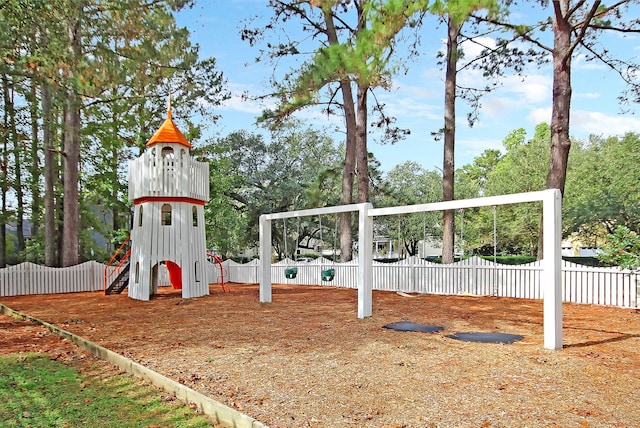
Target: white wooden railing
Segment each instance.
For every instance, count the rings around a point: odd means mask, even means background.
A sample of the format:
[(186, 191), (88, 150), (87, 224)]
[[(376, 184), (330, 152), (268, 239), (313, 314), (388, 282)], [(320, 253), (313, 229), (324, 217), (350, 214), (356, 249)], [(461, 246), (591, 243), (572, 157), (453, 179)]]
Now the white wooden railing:
[[(537, 299), (543, 298), (540, 277), (541, 268), (539, 262), (520, 265), (503, 265), (475, 257), (449, 265), (442, 265), (413, 257), (394, 263), (373, 262), (373, 289), (413, 293), (485, 295)], [(105, 265), (94, 261), (90, 261), (76, 266), (65, 268), (53, 268), (27, 263), (0, 269), (0, 296), (66, 293), (73, 292), (102, 291)], [(635, 308), (640, 308), (640, 274), (615, 268), (596, 268), (563, 261), (563, 301), (568, 302)], [(355, 288), (357, 283), (357, 265), (355, 261), (335, 264), (328, 259), (318, 259), (311, 263), (297, 263), (289, 259), (272, 265), (271, 272), (274, 283), (285, 283), (301, 285), (320, 285)], [(257, 283), (260, 264), (258, 259), (244, 265), (228, 260), (223, 262), (225, 282), (244, 283)], [(159, 270), (159, 286), (170, 285), (166, 269), (162, 266)], [(220, 276), (219, 267), (208, 263), (209, 277), (216, 281)], [(335, 269), (335, 278), (330, 281), (322, 281), (322, 271), (330, 268)], [(296, 266), (298, 270), (295, 279), (287, 279), (285, 275), (286, 268)]]
[(196, 161), (187, 156), (182, 159), (175, 159), (171, 157), (156, 159), (152, 153), (145, 152), (142, 156), (129, 162), (129, 200), (132, 201), (139, 198), (156, 196), (187, 197), (202, 200), (209, 200), (209, 163)]

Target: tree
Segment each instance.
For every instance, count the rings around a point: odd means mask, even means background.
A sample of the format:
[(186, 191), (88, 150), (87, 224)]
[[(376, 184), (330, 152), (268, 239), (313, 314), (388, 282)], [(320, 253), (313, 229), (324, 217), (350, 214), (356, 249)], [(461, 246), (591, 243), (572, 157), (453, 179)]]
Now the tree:
[[(44, 234), (36, 228), (39, 238), (30, 240), (29, 245), (36, 247), (44, 240), (44, 257), (46, 265), (71, 265), (92, 252), (85, 231), (100, 225), (93, 220), (95, 205), (102, 203), (111, 210), (112, 225), (106, 230), (128, 227), (128, 208), (123, 195), (122, 166), (129, 157), (142, 150), (145, 142), (163, 119), (163, 105), (169, 93), (178, 93), (185, 111), (194, 111), (203, 105), (216, 105), (225, 97), (221, 73), (216, 71), (214, 59), (199, 61), (197, 47), (190, 45), (188, 30), (176, 26), (173, 12), (192, 3), (184, 0), (124, 0), (42, 1), (7, 2), (0, 9), (0, 68), (6, 75), (25, 79), (19, 100), (28, 104), (31, 117), (31, 136), (31, 170), (29, 176), (32, 218), (37, 221), (44, 214)], [(44, 199), (41, 205), (38, 184), (40, 174), (44, 175)], [(188, 134), (195, 138), (201, 133), (198, 127), (189, 125)], [(38, 158), (44, 158), (44, 171), (39, 163)], [(26, 187), (23, 183), (15, 183), (16, 189)], [(63, 182), (64, 189), (58, 189), (58, 182)]]
[[(478, 19), (509, 30), (514, 34), (514, 38), (499, 40), (493, 55), (489, 55), (487, 69), (497, 73), (500, 66), (511, 66), (520, 71), (531, 54), (546, 61), (540, 54), (545, 53), (552, 55), (553, 76), (551, 130), (551, 152), (546, 181), (546, 188), (557, 188), (564, 194), (571, 141), (570, 136), (570, 124), (572, 60), (578, 52), (584, 52), (588, 61), (600, 61), (619, 75), (628, 85), (630, 95), (639, 101), (640, 85), (634, 77), (638, 67), (633, 61), (614, 58), (598, 37), (605, 32), (628, 33), (640, 33), (639, 20), (627, 12), (630, 5), (636, 3), (631, 0), (620, 0), (606, 7), (600, 0), (584, 1), (557, 0), (551, 2), (551, 16), (533, 25), (509, 22), (505, 19), (499, 20), (477, 16)], [(511, 42), (515, 39), (528, 41), (533, 48), (526, 53)], [(553, 32), (553, 46), (545, 43), (544, 32), (551, 25)], [(543, 236), (539, 233), (538, 256), (542, 258)], [(540, 2), (544, 7), (550, 2)]]
[[(324, 132), (316, 130), (297, 121), (291, 121), (271, 129), (271, 137), (268, 143), (261, 134), (252, 134), (245, 131), (236, 131), (208, 146), (203, 148), (200, 155), (216, 166), (210, 169), (214, 183), (210, 205), (221, 208), (221, 212), (229, 216), (230, 232), (226, 226), (213, 231), (210, 236), (212, 245), (219, 249), (226, 256), (228, 251), (238, 252), (256, 245), (258, 241), (257, 227), (259, 216), (265, 213), (308, 208), (336, 204), (339, 185), (337, 172), (343, 153)], [(273, 244), (282, 252), (285, 237), (282, 223), (275, 223), (273, 229)], [(317, 232), (317, 223), (302, 222), (298, 242)], [(208, 219), (213, 224), (227, 223), (216, 219)], [(289, 227), (288, 236), (293, 236)], [(292, 250), (297, 246), (291, 245)]]
[(580, 239), (593, 246), (599, 246), (607, 235), (614, 233), (617, 227), (623, 226), (635, 231), (640, 228), (640, 172), (636, 167), (640, 162), (640, 134), (629, 133), (621, 137), (607, 137), (591, 136), (587, 142), (573, 143), (574, 147), (571, 154), (571, 164), (569, 170), (563, 207), (563, 221), (565, 229), (578, 235)]
[[(375, 204), (383, 206), (409, 205), (422, 203), (437, 202), (442, 200), (442, 178), (438, 172), (426, 170), (416, 162), (408, 161), (396, 166), (387, 173), (382, 182), (379, 194), (375, 200)], [(439, 213), (431, 212), (418, 215), (407, 215), (395, 218), (387, 216), (376, 219), (375, 226), (375, 232), (379, 235), (394, 239), (401, 243), (408, 255), (417, 255), (419, 242), (425, 239), (425, 235), (430, 237), (441, 235), (441, 225)]]
[[(431, 9), (434, 14), (446, 16), (447, 30), (447, 35), (445, 69), (444, 123), (443, 131), (444, 137), (443, 172), (443, 201), (455, 200), (455, 133), (457, 89), (458, 62), (460, 58), (459, 42), (463, 26), (472, 12), (479, 9), (490, 8), (494, 6), (496, 2), (489, 0), (472, 1), (466, 0), (451, 0), (446, 2), (435, 2)], [(455, 221), (455, 210), (444, 210), (443, 215), (443, 240), (442, 263), (452, 263), (454, 255)]]
[(604, 253), (600, 258), (604, 262), (624, 268), (634, 270), (640, 269), (640, 235), (636, 232), (624, 226), (617, 226), (613, 234), (609, 235), (603, 247)]
[[(271, 0), (270, 5), (274, 11), (274, 16), (265, 28), (275, 32), (288, 31), (279, 24), (288, 23), (295, 17), (301, 23), (300, 28), (308, 34), (307, 40), (320, 41), (320, 47), (314, 46), (302, 50), (303, 41), (297, 40), (281, 43), (268, 44), (268, 56), (278, 59), (284, 56), (313, 51), (313, 56), (299, 67), (286, 74), (284, 78), (274, 78), (272, 82), (279, 104), (273, 111), (267, 112), (264, 118), (279, 120), (304, 107), (322, 105), (328, 114), (332, 114), (336, 107), (342, 112), (345, 122), (346, 146), (340, 204), (350, 204), (353, 200), (353, 188), (354, 174), (357, 178), (357, 202), (369, 201), (369, 184), (367, 140), (368, 126), (368, 94), (375, 87), (388, 87), (391, 70), (389, 58), (394, 37), (403, 27), (407, 19), (423, 7), (425, 2), (400, 1), (378, 2), (367, 0), (283, 1)], [(340, 228), (342, 257), (345, 261), (351, 259), (351, 213), (346, 213), (341, 216)], [(384, 115), (382, 106), (377, 106), (373, 109), (382, 115), (375, 125), (388, 130), (387, 134), (397, 139), (403, 133), (392, 126), (393, 120)], [(264, 28), (254, 29), (245, 28), (241, 36), (253, 45), (264, 35)]]
[[(487, 196), (515, 193), (538, 191), (544, 189), (544, 172), (549, 156), (548, 147), (550, 136), (550, 128), (548, 124), (543, 123), (536, 126), (535, 134), (532, 139), (527, 141), (524, 129), (518, 129), (511, 132), (504, 140), (505, 153), (492, 169), (487, 178), (485, 191)], [(512, 253), (523, 253), (531, 255), (536, 253), (539, 222), (541, 215), (541, 205), (523, 204), (499, 206), (496, 211), (499, 235), (498, 241), (502, 248)], [(493, 239), (493, 213), (485, 209), (482, 219), (476, 220), (477, 224), (482, 225), (484, 240), (479, 244), (488, 245)]]

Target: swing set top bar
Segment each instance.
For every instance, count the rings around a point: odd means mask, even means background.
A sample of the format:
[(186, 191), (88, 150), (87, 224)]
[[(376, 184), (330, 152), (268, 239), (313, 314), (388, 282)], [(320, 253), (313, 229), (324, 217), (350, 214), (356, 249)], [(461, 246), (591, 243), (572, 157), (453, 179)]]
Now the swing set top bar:
[(359, 204), (352, 204), (336, 206), (317, 208), (275, 213), (264, 214), (260, 217), (265, 220), (272, 220), (303, 217), (327, 214), (332, 214), (359, 211), (364, 210), (368, 203), (361, 203)]
[[(404, 214), (460, 209), (522, 203), (543, 201), (547, 198), (553, 198), (557, 189), (547, 189), (541, 191), (494, 196), (469, 199), (391, 207), (379, 208), (370, 208), (366, 211), (366, 215), (371, 217)], [(352, 204), (283, 212), (263, 214), (261, 217), (265, 220), (272, 220), (303, 217), (328, 214), (335, 214), (339, 213), (360, 211), (365, 209), (366, 203), (361, 203), (357, 204)]]
[(437, 211), (482, 207), (500, 205), (542, 201), (546, 198), (553, 198), (557, 189), (548, 189), (541, 191), (503, 195), (451, 201), (421, 204), (393, 207), (375, 208), (368, 211), (368, 215), (373, 216), (382, 216)]

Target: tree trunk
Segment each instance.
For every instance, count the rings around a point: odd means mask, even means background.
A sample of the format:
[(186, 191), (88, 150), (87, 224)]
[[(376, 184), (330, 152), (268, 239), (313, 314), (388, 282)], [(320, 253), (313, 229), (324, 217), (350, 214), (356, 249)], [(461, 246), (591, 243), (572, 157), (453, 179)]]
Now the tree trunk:
[[(369, 201), (369, 184), (368, 161), (367, 136), (367, 128), (368, 108), (367, 104), (368, 86), (359, 83), (357, 87), (357, 97), (356, 101), (357, 105), (356, 128), (356, 166), (358, 185), (358, 203), (364, 203)], [(368, 0), (363, 0), (360, 4), (356, 3), (358, 14), (358, 22), (356, 32), (359, 35), (366, 27), (367, 21), (363, 10)]]
[[(343, 109), (345, 117), (346, 135), (346, 149), (340, 201), (341, 205), (351, 204), (353, 200), (353, 185), (356, 163), (357, 150), (356, 145), (356, 114), (352, 90), (350, 82), (345, 79), (340, 82), (340, 86), (343, 98)], [(342, 213), (340, 216), (340, 262), (352, 261), (351, 213)], [(323, 8), (324, 18), (326, 29), (326, 33), (329, 44), (338, 44), (338, 38), (331, 10)]]
[[(353, 202), (353, 186), (356, 162), (356, 119), (355, 110), (350, 82), (344, 80), (341, 84), (341, 89), (343, 94), (346, 131), (346, 149), (340, 202), (342, 206)], [(352, 260), (351, 212), (340, 214), (340, 261), (344, 262)]]
[[(39, 154), (39, 140), (38, 136), (39, 128), (38, 122), (39, 118), (38, 106), (37, 102), (38, 98), (36, 81), (32, 79), (31, 90), (30, 108), (31, 130), (31, 148), (30, 155), (31, 159), (30, 174), (30, 189), (32, 202), (31, 203), (31, 238), (37, 236), (39, 232), (41, 219), (41, 210), (42, 200), (40, 188), (41, 168)], [(40, 255), (34, 256), (39, 259)], [(34, 260), (41, 262), (41, 260)]]
[[(569, 134), (570, 111), (572, 90), (571, 85), (571, 34), (572, 28), (560, 8), (556, 8), (556, 13), (554, 23), (553, 76), (553, 89), (551, 127), (551, 146), (550, 163), (546, 183), (546, 189), (558, 189), (564, 194), (569, 153), (571, 145)], [(538, 244), (538, 260), (543, 259), (543, 230), (541, 222)]]
[(79, 170), (80, 116), (78, 96), (70, 91), (67, 95), (67, 110), (65, 116), (65, 128), (63, 164), (63, 214), (62, 259), (61, 267), (72, 266), (79, 263), (79, 194), (78, 188)]
[[(80, 98), (72, 84), (66, 93), (66, 108), (64, 126), (65, 130), (64, 143), (63, 169), (64, 173), (63, 182), (64, 199), (63, 204), (63, 215), (62, 258), (61, 263), (63, 267), (76, 265), (80, 262), (79, 251), (79, 190), (78, 186), (79, 172), (80, 134), (81, 119), (80, 108)], [(81, 54), (79, 23), (72, 20), (69, 24), (69, 47), (72, 58), (79, 58)], [(73, 65), (69, 68), (72, 70), (69, 82), (74, 83), (75, 72)]]
[(44, 264), (51, 267), (58, 266), (57, 247), (55, 190), (55, 180), (57, 175), (57, 171), (55, 159), (55, 148), (53, 143), (52, 96), (51, 89), (49, 83), (45, 81), (42, 84), (42, 96), (41, 100), (43, 121), (44, 168), (45, 189), (44, 194)]
[[(455, 165), (454, 161), (455, 143), (455, 121), (456, 83), (457, 73), (458, 37), (460, 28), (450, 16), (448, 22), (447, 59), (445, 89), (444, 130), (443, 186), (443, 201), (451, 201), (455, 199), (454, 184)], [(445, 210), (443, 214), (443, 234), (442, 263), (452, 263), (454, 259), (455, 229), (455, 210)]]
[(358, 85), (357, 94), (357, 113), (356, 136), (356, 163), (358, 190), (358, 203), (369, 202), (369, 184), (368, 161), (367, 136), (367, 95), (368, 91), (367, 87)]
[[(111, 118), (112, 127), (111, 131), (113, 140), (112, 147), (112, 155), (110, 164), (112, 169), (109, 173), (112, 174), (113, 185), (111, 195), (112, 201), (118, 201), (118, 176), (119, 152), (115, 143), (119, 138), (117, 125), (119, 122), (114, 111)], [(120, 229), (119, 208), (119, 204), (114, 203), (111, 210), (112, 220), (112, 229), (114, 233)], [(107, 244), (108, 249), (112, 251), (110, 239)], [(128, 224), (124, 226), (125, 228), (131, 226)], [(117, 95), (114, 90), (114, 97)]]
[(14, 102), (15, 92), (14, 84), (12, 79), (7, 89), (7, 95), (6, 99), (8, 102), (7, 106), (9, 115), (10, 138), (13, 143), (14, 167), (14, 180), (13, 187), (15, 192), (17, 205), (16, 212), (16, 231), (17, 243), (16, 254), (18, 263), (24, 261), (25, 249), (24, 222), (24, 193), (22, 179), (22, 145), (19, 141), (18, 132), (16, 126), (16, 114)]
[(6, 75), (3, 74), (2, 79), (3, 100), (4, 108), (2, 132), (3, 147), (1, 165), (2, 171), (2, 178), (0, 182), (0, 188), (2, 203), (0, 218), (0, 268), (6, 267), (7, 259), (7, 255), (6, 224), (9, 218), (9, 214), (7, 208), (7, 199), (9, 181), (8, 180), (8, 145), (9, 135), (8, 92), (8, 83)]

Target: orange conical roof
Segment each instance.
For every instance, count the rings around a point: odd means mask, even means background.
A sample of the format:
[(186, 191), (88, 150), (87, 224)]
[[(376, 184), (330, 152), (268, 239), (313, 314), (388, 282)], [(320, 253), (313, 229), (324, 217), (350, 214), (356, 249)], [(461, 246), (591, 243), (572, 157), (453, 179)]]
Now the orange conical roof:
[(177, 143), (185, 146), (190, 149), (192, 146), (186, 138), (177, 127), (172, 120), (171, 106), (169, 100), (169, 105), (167, 113), (167, 118), (164, 122), (147, 143), (146, 146), (162, 143)]

